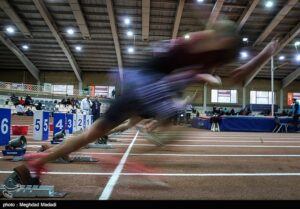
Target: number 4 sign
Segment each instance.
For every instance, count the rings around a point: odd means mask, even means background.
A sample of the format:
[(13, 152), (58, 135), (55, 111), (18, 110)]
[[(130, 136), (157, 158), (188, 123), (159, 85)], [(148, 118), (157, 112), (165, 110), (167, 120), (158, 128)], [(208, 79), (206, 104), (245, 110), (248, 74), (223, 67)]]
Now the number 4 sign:
[(0, 146), (8, 144), (8, 143), (10, 139), (10, 135), (11, 119), (11, 110), (9, 109), (4, 109), (0, 108)]
[(53, 133), (54, 135), (59, 132), (65, 129), (65, 124), (66, 114), (62, 113), (54, 113), (53, 117), (54, 117), (53, 123), (54, 125), (54, 130), (53, 130), (54, 132)]

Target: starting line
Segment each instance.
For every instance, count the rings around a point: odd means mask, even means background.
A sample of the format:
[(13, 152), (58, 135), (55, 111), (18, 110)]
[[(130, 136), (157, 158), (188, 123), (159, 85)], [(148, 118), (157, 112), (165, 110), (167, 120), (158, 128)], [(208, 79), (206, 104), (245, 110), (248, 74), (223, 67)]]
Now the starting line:
[[(247, 176), (261, 176), (265, 177), (272, 176), (300, 176), (300, 173), (120, 173), (117, 175), (124, 176), (160, 176), (181, 177), (233, 177), (238, 176), (236, 177)], [(47, 172), (44, 174), (53, 175), (84, 175), (105, 176), (110, 176), (114, 174), (115, 173), (110, 172), (106, 173), (92, 172)], [(13, 173), (13, 171), (0, 171), (0, 174), (8, 174)]]
[[(160, 156), (179, 157), (300, 157), (300, 154), (286, 154), (288, 155), (282, 154), (174, 154), (170, 153), (166, 154), (160, 153), (141, 153), (139, 154), (135, 153), (131, 153), (130, 156), (151, 156), (155, 157), (155, 156), (159, 157)], [(81, 154), (100, 155), (122, 155), (125, 153), (108, 153), (80, 152), (75, 152), (72, 154), (77, 155)], [(37, 153), (34, 151), (26, 151), (29, 153)]]

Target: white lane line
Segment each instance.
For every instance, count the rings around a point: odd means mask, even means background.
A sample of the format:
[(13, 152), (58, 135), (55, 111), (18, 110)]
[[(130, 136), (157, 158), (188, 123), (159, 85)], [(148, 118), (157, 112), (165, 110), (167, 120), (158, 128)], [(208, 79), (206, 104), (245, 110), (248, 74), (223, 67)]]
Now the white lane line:
[[(168, 144), (164, 146), (167, 147), (221, 147), (238, 148), (250, 148), (248, 147), (257, 148), (300, 148), (300, 146), (294, 145), (296, 146), (275, 146), (267, 145), (263, 146), (257, 145), (197, 145), (179, 144)], [(153, 144), (140, 144), (136, 143), (135, 146), (157, 146)], [(113, 146), (126, 146), (129, 144), (116, 144)]]
[[(168, 144), (164, 146), (167, 147), (215, 147), (232, 148), (268, 148), (300, 148), (300, 146), (296, 145), (290, 146), (284, 146), (266, 145), (201, 145), (197, 144), (193, 145), (185, 144)], [(137, 144), (136, 142), (135, 146), (157, 146), (153, 144)], [(127, 144), (114, 144), (114, 146), (128, 146), (128, 142)]]
[(114, 171), (111, 177), (105, 187), (100, 197), (99, 196), (99, 200), (107, 200), (109, 199), (114, 187), (116, 184), (122, 171), (127, 159), (135, 141), (136, 141), (137, 137), (139, 133), (139, 131), (137, 131), (136, 134), (131, 143), (124, 154), (118, 165)]
[[(255, 154), (175, 154), (167, 153), (169, 154), (157, 153), (131, 153), (130, 156), (154, 156), (160, 157), (160, 156), (179, 157), (300, 157), (300, 154)], [(123, 153), (103, 153), (85, 152), (75, 152), (71, 155), (80, 155), (78, 154), (87, 155), (123, 155)], [(36, 153), (36, 151), (26, 151), (29, 153)]]
[[(260, 176), (264, 177), (271, 176), (300, 176), (300, 173), (120, 173), (119, 176), (161, 176), (182, 177), (225, 177), (244, 176)], [(100, 172), (102, 173), (96, 172), (47, 172), (44, 174), (55, 175), (83, 175), (104, 176), (109, 176), (113, 174), (114, 173), (108, 173)], [(0, 171), (0, 174), (9, 174), (13, 172), (14, 171)]]

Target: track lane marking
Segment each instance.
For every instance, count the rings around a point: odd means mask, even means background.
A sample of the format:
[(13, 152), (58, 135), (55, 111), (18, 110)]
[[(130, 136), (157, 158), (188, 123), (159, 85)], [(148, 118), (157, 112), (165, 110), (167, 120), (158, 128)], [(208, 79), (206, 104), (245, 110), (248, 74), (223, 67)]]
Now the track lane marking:
[[(160, 156), (179, 157), (300, 157), (300, 154), (174, 154), (170, 153), (166, 154), (160, 153), (132, 153), (128, 155), (131, 156), (155, 156), (159, 157)], [(74, 152), (73, 155), (81, 155), (79, 154), (86, 155), (123, 155), (123, 153), (108, 153), (80, 152)], [(30, 153), (34, 153), (37, 151), (26, 151)]]
[[(300, 176), (300, 173), (120, 173), (119, 176), (160, 176), (181, 177), (232, 177), (239, 176), (237, 177), (244, 176), (260, 176), (264, 177), (269, 176)], [(115, 173), (107, 172), (109, 173), (101, 172), (47, 172), (44, 174), (53, 175), (84, 175), (105, 176), (109, 176), (114, 174)], [(0, 174), (9, 174), (13, 172), (14, 171), (0, 171)]]
[(111, 177), (105, 187), (100, 197), (99, 196), (99, 200), (107, 200), (109, 199), (112, 192), (117, 182), (125, 164), (130, 152), (132, 148), (134, 143), (136, 140), (139, 133), (139, 131), (137, 131), (135, 136), (124, 154), (118, 165), (114, 171)]

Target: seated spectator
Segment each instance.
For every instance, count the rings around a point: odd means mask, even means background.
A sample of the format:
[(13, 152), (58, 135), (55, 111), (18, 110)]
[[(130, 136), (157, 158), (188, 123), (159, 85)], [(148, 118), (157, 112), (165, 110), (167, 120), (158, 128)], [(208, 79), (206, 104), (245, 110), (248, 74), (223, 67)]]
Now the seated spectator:
[(5, 102), (5, 105), (8, 105), (10, 100), (8, 98)]
[(71, 107), (70, 113), (75, 114), (77, 113), (77, 110), (76, 106), (72, 105), (72, 109)]
[(71, 99), (69, 97), (67, 100), (67, 105), (72, 105)]
[(29, 95), (28, 94), (25, 98), (25, 104), (26, 106), (31, 105), (32, 105), (33, 102), (31, 96)]
[(17, 96), (14, 95), (16, 94), (12, 94), (12, 96), (10, 98), (12, 103), (15, 105), (19, 104), (19, 101)]
[(16, 107), (17, 116), (18, 115), (24, 115), (25, 111), (24, 106), (22, 104), (18, 104)]
[(230, 112), (231, 115), (235, 115), (235, 110), (232, 108)]
[(21, 98), (20, 96), (19, 104), (24, 105), (25, 105), (25, 101), (22, 96)]
[(30, 109), (32, 108), (28, 108), (26, 112), (25, 113), (26, 116), (33, 116), (33, 111)]
[(36, 110), (42, 110), (42, 103), (40, 101), (36, 107)]

